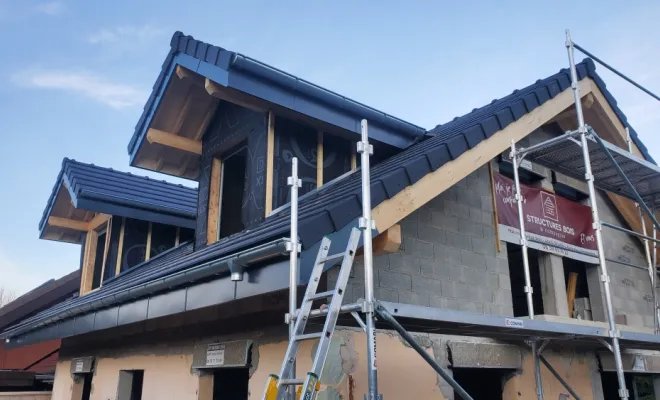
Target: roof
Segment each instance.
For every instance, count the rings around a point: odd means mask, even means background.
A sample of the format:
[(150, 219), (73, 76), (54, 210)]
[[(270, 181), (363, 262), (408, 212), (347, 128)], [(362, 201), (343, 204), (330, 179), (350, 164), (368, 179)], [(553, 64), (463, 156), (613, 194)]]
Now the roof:
[(63, 187), (67, 189), (74, 208), (152, 221), (194, 229), (197, 211), (197, 189), (115, 170), (64, 158), (60, 171), (39, 224), (39, 230), (43, 231), (56, 203), (58, 194)]
[(174, 71), (179, 65), (199, 74), (227, 88), (233, 89), (310, 117), (356, 133), (360, 133), (360, 119), (367, 118), (370, 122), (370, 135), (377, 140), (399, 148), (404, 148), (416, 138), (425, 134), (425, 129), (392, 116), (244, 55), (202, 42), (177, 31), (173, 36), (170, 43), (170, 50), (163, 64), (162, 68), (128, 145), (128, 152), (131, 157), (131, 166), (141, 145)]
[(0, 329), (16, 323), (22, 319), (62, 301), (67, 299), (78, 293), (80, 281), (80, 271), (76, 270), (57, 280), (52, 279), (23, 295), (17, 298), (0, 309)]
[[(372, 208), (377, 206), (430, 173), (456, 158), (570, 87), (569, 70), (563, 69), (557, 73), (480, 108), (437, 127), (430, 131), (427, 139), (413, 145), (396, 155), (372, 167), (371, 176)], [(303, 250), (301, 266), (324, 235), (346, 232), (346, 228), (352, 226), (361, 215), (361, 177), (359, 171), (353, 172), (301, 197), (299, 203), (299, 234)], [(158, 274), (137, 272), (134, 279), (118, 279), (111, 285), (126, 288), (144, 284), (217, 258), (233, 254), (239, 251), (288, 234), (290, 218), (289, 210), (285, 207), (252, 229), (237, 233), (196, 252), (162, 263), (158, 268), (145, 266), (144, 270), (158, 271)], [(626, 120), (600, 78), (596, 75), (594, 65), (589, 59), (577, 65), (579, 80), (589, 77), (594, 80), (622, 120)], [(33, 318), (27, 331), (55, 320), (65, 318), (67, 314), (77, 304), (65, 304)], [(96, 302), (95, 308), (103, 308), (103, 296), (112, 296), (112, 291), (104, 286), (102, 290), (84, 297)], [(649, 160), (647, 151), (631, 128), (636, 142)], [(269, 290), (284, 289), (286, 285), (286, 278), (280, 287), (268, 286)], [(301, 267), (301, 282), (304, 282), (305, 267)], [(11, 335), (13, 331), (9, 330), (2, 335)], [(256, 288), (251, 295), (257, 294)]]

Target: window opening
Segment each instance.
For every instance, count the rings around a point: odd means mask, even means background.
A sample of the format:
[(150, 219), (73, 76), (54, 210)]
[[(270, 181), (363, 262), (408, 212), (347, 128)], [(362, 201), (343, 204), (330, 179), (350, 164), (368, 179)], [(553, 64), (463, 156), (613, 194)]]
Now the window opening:
[[(466, 392), (472, 396), (474, 400), (499, 400), (503, 399), (503, 388), (506, 377), (511, 374), (511, 370), (492, 368), (453, 368), (453, 377), (456, 381)], [(459, 394), (454, 391), (454, 398), (460, 398)]]
[(242, 218), (242, 211), (246, 177), (247, 153), (247, 147), (243, 146), (231, 154), (227, 157), (223, 157), (221, 172), (220, 203), (219, 238), (226, 237), (245, 229)]
[[(515, 317), (524, 316), (528, 316), (528, 310), (526, 298), (526, 294), (524, 291), (525, 284), (524, 271), (521, 246), (509, 243), (507, 243), (507, 252), (511, 285), (513, 312)], [(528, 248), (528, 256), (530, 275), (533, 292), (533, 305), (535, 315), (539, 315), (544, 313), (538, 258), (538, 251)]]
[(566, 285), (566, 292), (570, 295), (571, 285), (575, 285), (575, 292), (573, 304), (568, 304), (569, 310), (569, 316), (573, 318), (578, 318), (586, 320), (593, 320), (592, 316), (586, 271), (587, 267), (586, 263), (565, 257), (563, 259), (564, 274)]
[(244, 400), (248, 398), (249, 374), (249, 368), (219, 368), (214, 370), (213, 375), (213, 400)]
[(106, 235), (107, 233), (105, 229), (104, 229), (98, 233), (97, 240), (95, 255), (92, 283), (91, 289), (97, 289), (100, 285), (103, 272), (103, 263), (106, 244)]
[(144, 370), (121, 370), (119, 378), (117, 400), (141, 400), (142, 396), (144, 375)]
[(150, 257), (151, 258), (171, 248), (175, 245), (177, 227), (175, 226), (156, 223), (152, 223), (152, 231)]
[(149, 222), (126, 218), (124, 226), (124, 238), (121, 255), (122, 259), (120, 271), (123, 271), (132, 267), (145, 261), (148, 231), (149, 227)]

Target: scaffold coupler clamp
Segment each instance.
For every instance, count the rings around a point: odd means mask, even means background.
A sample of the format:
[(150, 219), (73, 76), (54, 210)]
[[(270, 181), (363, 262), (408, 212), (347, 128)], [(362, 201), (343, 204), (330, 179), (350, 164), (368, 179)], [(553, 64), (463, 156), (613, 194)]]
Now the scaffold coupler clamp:
[(360, 153), (366, 152), (367, 150), (369, 155), (373, 155), (373, 145), (360, 141), (358, 142), (357, 143), (357, 152)]
[(374, 399), (368, 394), (365, 394), (364, 397), (365, 400), (379, 400), (383, 400), (383, 395), (381, 394), (376, 395), (376, 398)]
[[(369, 224), (367, 223), (367, 219), (363, 217), (360, 217), (358, 223), (358, 227), (363, 230), (367, 228)], [(376, 225), (375, 220), (372, 219), (370, 220), (371, 224), (371, 229), (374, 230), (376, 229)]]

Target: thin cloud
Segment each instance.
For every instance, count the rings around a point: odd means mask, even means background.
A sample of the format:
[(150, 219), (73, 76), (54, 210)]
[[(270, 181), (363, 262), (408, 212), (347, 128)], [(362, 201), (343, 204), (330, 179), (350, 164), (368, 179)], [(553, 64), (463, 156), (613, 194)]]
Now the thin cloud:
[(144, 104), (147, 97), (147, 92), (134, 86), (125, 84), (111, 82), (101, 77), (88, 72), (50, 71), (30, 71), (16, 74), (13, 78), (14, 83), (30, 87), (42, 89), (53, 89), (65, 91), (84, 96), (116, 109), (120, 109)]
[(65, 8), (63, 3), (60, 1), (52, 1), (48, 2), (44, 2), (39, 4), (35, 6), (36, 11), (46, 14), (54, 16), (59, 15), (63, 12)]
[(139, 27), (133, 26), (122, 26), (111, 29), (102, 29), (92, 34), (87, 37), (87, 42), (91, 44), (106, 45), (129, 45), (133, 47), (146, 44), (156, 38), (162, 36), (165, 32), (163, 29), (157, 28), (147, 24)]

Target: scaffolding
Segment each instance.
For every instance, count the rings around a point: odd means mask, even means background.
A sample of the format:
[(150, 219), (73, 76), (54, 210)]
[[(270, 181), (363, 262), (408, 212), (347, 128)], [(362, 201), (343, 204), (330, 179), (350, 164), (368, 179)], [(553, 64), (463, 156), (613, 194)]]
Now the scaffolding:
[[(383, 395), (378, 394), (375, 331), (376, 317), (393, 327), (464, 400), (472, 400), (471, 396), (414, 339), (407, 330), (469, 336), (480, 336), (509, 341), (525, 342), (533, 354), (537, 399), (544, 400), (541, 365), (542, 363), (576, 400), (579, 396), (543, 356), (543, 351), (550, 342), (559, 340), (588, 345), (595, 349), (605, 347), (613, 353), (619, 387), (618, 394), (622, 400), (628, 399), (620, 348), (658, 349), (660, 345), (660, 312), (656, 292), (657, 231), (660, 227), (654, 211), (660, 204), (660, 167), (634, 155), (630, 135), (626, 128), (628, 147), (627, 151), (601, 139), (592, 127), (585, 124), (573, 50), (579, 50), (656, 99), (660, 98), (571, 41), (570, 32), (566, 30), (566, 42), (578, 129), (525, 148), (519, 148), (512, 140), (511, 151), (524, 274), (528, 319), (522, 319), (379, 301), (374, 296), (372, 241), (372, 231), (375, 227), (371, 217), (369, 156), (374, 152), (368, 140), (368, 125), (366, 119), (361, 122), (361, 141), (356, 144), (361, 157), (363, 214), (359, 221), (364, 252), (365, 286), (365, 299), (330, 310), (322, 307), (303, 314), (297, 307), (298, 260), (297, 219), (298, 178), (296, 160), (292, 163), (291, 190), (291, 242), (289, 246), (291, 269), (289, 311), (286, 320), (290, 327), (290, 343), (296, 339), (294, 335), (294, 322), (298, 316), (309, 318), (326, 315), (331, 312), (350, 313), (367, 334), (368, 390), (364, 400), (381, 400)], [(581, 252), (577, 249), (538, 241), (526, 234), (518, 168), (525, 159), (587, 183), (593, 229), (595, 233), (600, 279), (604, 293), (608, 328), (535, 319), (528, 250), (528, 244), (535, 243), (562, 251)], [(615, 322), (608, 263), (614, 263), (648, 271), (653, 296), (654, 334), (619, 330)], [(639, 212), (642, 233), (601, 221), (597, 201), (597, 189), (619, 195), (634, 201)], [(606, 257), (602, 237), (603, 227), (638, 237), (642, 241), (647, 265), (642, 266)], [(647, 234), (645, 217), (652, 221), (652, 235)], [(296, 399), (296, 393), (292, 389), (284, 394), (285, 399)], [(282, 377), (282, 381), (295, 381), (292, 375)], [(584, 251), (583, 255), (593, 257), (593, 253)], [(268, 385), (280, 385), (274, 379)], [(365, 314), (364, 322), (357, 312)], [(315, 394), (303, 398), (313, 400)]]

